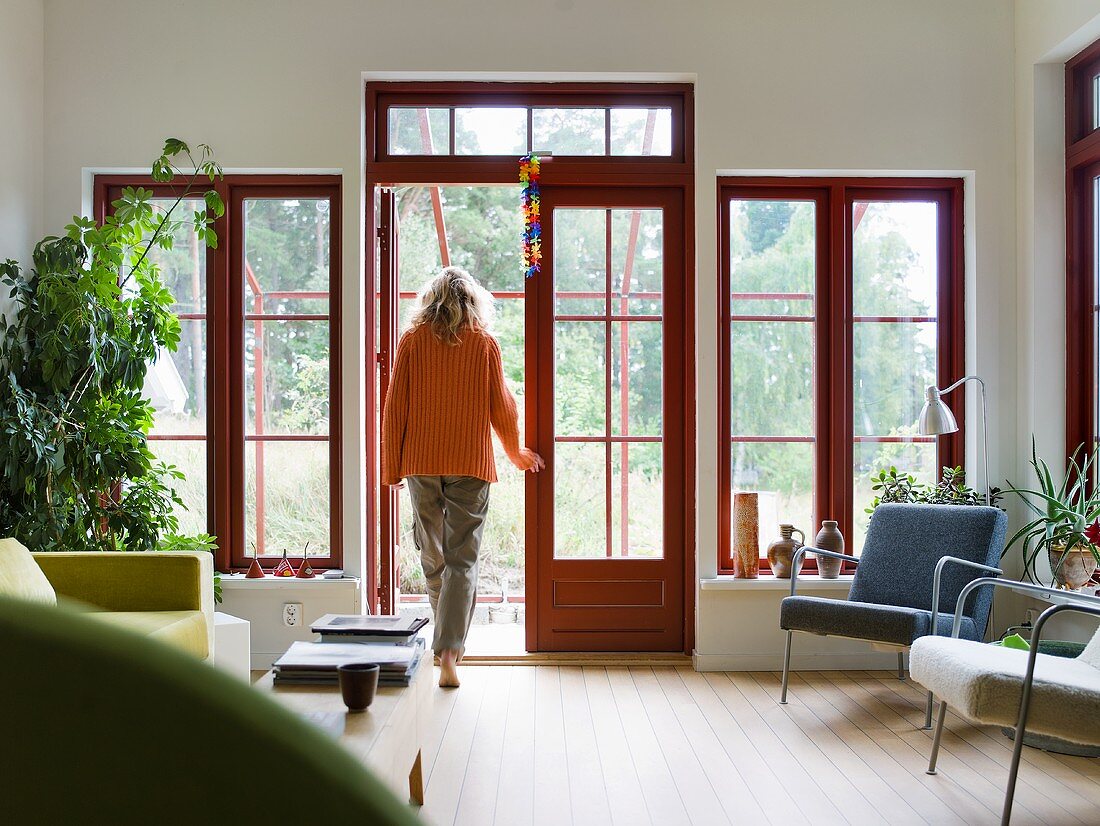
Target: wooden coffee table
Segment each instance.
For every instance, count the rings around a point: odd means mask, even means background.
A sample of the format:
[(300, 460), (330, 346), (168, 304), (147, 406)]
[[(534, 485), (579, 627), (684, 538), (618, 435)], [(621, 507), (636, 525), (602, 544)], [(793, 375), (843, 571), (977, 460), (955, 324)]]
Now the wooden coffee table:
[(428, 718), (432, 701), (432, 658), (429, 651), (421, 660), (409, 687), (380, 687), (371, 706), (362, 713), (349, 713), (343, 703), (338, 686), (321, 686), (275, 685), (271, 670), (255, 683), (256, 688), (269, 693), (279, 702), (337, 736), (341, 745), (359, 759), (388, 787), (401, 799), (407, 793), (411, 803), (423, 806), (424, 799), (421, 749), (427, 732)]

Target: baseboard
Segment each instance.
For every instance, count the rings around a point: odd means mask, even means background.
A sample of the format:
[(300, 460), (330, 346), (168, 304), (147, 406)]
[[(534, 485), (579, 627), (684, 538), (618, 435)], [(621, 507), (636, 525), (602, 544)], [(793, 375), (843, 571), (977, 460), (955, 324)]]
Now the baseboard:
[[(892, 670), (897, 668), (896, 654), (887, 653), (839, 654), (813, 653), (792, 653), (791, 668), (795, 671), (845, 670)], [(696, 651), (691, 658), (695, 671), (778, 671), (782, 669), (782, 651), (771, 654), (702, 654)]]

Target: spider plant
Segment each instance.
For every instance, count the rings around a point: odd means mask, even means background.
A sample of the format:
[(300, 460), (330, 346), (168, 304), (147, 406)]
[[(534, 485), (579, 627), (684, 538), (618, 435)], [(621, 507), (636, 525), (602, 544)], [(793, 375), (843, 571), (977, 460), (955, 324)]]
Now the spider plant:
[(1033, 581), (1040, 582), (1035, 562), (1042, 553), (1048, 555), (1054, 577), (1053, 586), (1071, 552), (1087, 549), (1100, 564), (1100, 551), (1097, 546), (1100, 536), (1100, 489), (1089, 484), (1090, 474), (1097, 467), (1098, 453), (1086, 454), (1081, 462), (1077, 461), (1078, 450), (1070, 457), (1066, 474), (1061, 483), (1056, 485), (1048, 466), (1037, 454), (1033, 437), (1031, 463), (1038, 481), (1038, 489), (1009, 487), (1009, 491), (1019, 496), (1034, 518), (1014, 534), (1007, 544), (1003, 556), (1014, 546), (1020, 545), (1025, 574)]

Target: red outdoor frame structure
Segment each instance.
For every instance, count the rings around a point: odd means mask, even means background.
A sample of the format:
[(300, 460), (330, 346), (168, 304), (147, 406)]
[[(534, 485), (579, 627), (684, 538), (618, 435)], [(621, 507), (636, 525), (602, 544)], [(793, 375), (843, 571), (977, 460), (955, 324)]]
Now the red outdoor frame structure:
[[(683, 286), (684, 315), (682, 329), (684, 348), (683, 442), (684, 486), (681, 494), (684, 517), (678, 540), (685, 547), (683, 588), (683, 648), (689, 652), (694, 646), (694, 454), (695, 448), (694, 409), (693, 228), (694, 154), (693, 87), (680, 84), (563, 83), (385, 82), (365, 85), (366, 197), (365, 250), (374, 250), (378, 234), (387, 235), (390, 230), (379, 222), (378, 209), (385, 209), (385, 195), (376, 204), (376, 191), (399, 184), (440, 185), (516, 184), (518, 189), (517, 156), (417, 155), (390, 155), (387, 148), (388, 109), (393, 106), (416, 107), (443, 106), (666, 107), (672, 110), (672, 147), (670, 155), (657, 157), (627, 156), (586, 157), (557, 155), (541, 169), (543, 187), (660, 186), (680, 189), (684, 205)], [(379, 548), (379, 525), (388, 518), (378, 510), (387, 494), (380, 490), (377, 474), (378, 452), (377, 422), (372, 414), (367, 421), (367, 590), (369, 605), (378, 605), (383, 612), (392, 610), (395, 572), (376, 554)], [(384, 361), (386, 341), (375, 341), (377, 323), (375, 301), (381, 277), (386, 277), (391, 264), (367, 252), (366, 259), (366, 351), (372, 361)], [(528, 650), (536, 650), (537, 606), (528, 598)], [(367, 375), (367, 410), (379, 409), (378, 384)], [(529, 384), (528, 405), (536, 390)], [(528, 572), (529, 590), (534, 579)]]
[[(205, 440), (207, 444), (208, 496), (208, 532), (215, 536), (219, 545), (215, 558), (218, 571), (243, 571), (252, 563), (245, 546), (245, 444), (284, 441), (328, 441), (330, 489), (329, 555), (309, 557), (314, 568), (340, 568), (343, 564), (342, 546), (341, 297), (341, 177), (333, 175), (227, 175), (214, 183), (201, 179), (194, 188), (197, 196), (207, 189), (217, 189), (227, 207), (225, 215), (214, 222), (220, 246), (206, 250), (206, 314), (181, 314), (181, 320), (203, 316), (207, 322), (207, 361), (206, 378), (207, 416), (205, 437), (150, 435), (150, 440)], [(263, 433), (263, 339), (257, 337), (255, 387), (257, 391), (255, 433), (245, 433), (244, 327), (250, 322), (259, 331), (268, 320), (328, 322), (329, 328), (329, 429), (327, 435), (276, 435)], [(328, 200), (330, 213), (328, 255), (330, 284), (328, 292), (262, 292), (262, 281), (245, 258), (244, 200), (252, 198), (300, 198)], [(182, 183), (156, 183), (146, 176), (96, 175), (93, 192), (95, 220), (102, 221), (125, 186), (140, 186), (153, 192), (155, 197), (174, 198), (184, 191)], [(262, 304), (264, 298), (325, 298), (329, 304), (327, 313), (270, 314)], [(264, 553), (261, 528), (264, 518), (262, 495), (262, 452), (257, 451), (257, 550), (261, 563), (272, 567), (281, 555)], [(246, 282), (253, 290), (253, 304), (246, 308), (244, 296)]]
[[(913, 178), (726, 177), (718, 179), (718, 207), (719, 270), (717, 302), (719, 338), (718, 573), (731, 575), (731, 447), (734, 440), (765, 442), (812, 441), (816, 447), (814, 479), (814, 528), (823, 519), (835, 518), (844, 536), (852, 536), (853, 490), (853, 445), (860, 441), (933, 441), (932, 437), (855, 437), (853, 418), (853, 322), (923, 321), (927, 319), (853, 316), (852, 280), (853, 252), (850, 240), (862, 215), (854, 203), (868, 201), (932, 201), (938, 205), (937, 384), (942, 387), (961, 377), (965, 366), (962, 221), (963, 184), (959, 179)], [(730, 214), (733, 200), (811, 201), (816, 205), (815, 303), (813, 316), (732, 316), (731, 306)], [(814, 349), (815, 355), (813, 437), (767, 436), (738, 437), (731, 433), (730, 334), (733, 320), (806, 321), (815, 322)], [(960, 432), (938, 439), (937, 457), (939, 466), (956, 466), (964, 462), (964, 395), (957, 392), (950, 402), (960, 424)], [(815, 570), (814, 560), (806, 560), (807, 569)], [(761, 560), (762, 571), (768, 569), (766, 558)]]
[(1065, 79), (1066, 197), (1066, 456), (1072, 456), (1082, 450), (1091, 451), (1100, 442), (1098, 399), (1097, 331), (1100, 327), (1100, 295), (1098, 287), (1096, 236), (1098, 200), (1096, 183), (1100, 176), (1100, 131), (1097, 127), (1097, 79), (1100, 75), (1100, 40), (1067, 61)]

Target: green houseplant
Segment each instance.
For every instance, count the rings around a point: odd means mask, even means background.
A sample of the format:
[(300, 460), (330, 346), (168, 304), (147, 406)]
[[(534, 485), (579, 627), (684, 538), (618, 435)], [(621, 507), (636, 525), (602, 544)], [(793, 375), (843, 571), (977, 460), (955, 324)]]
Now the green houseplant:
[[(872, 490), (875, 495), (870, 506), (864, 510), (870, 515), (880, 504), (893, 503), (911, 503), (977, 506), (986, 504), (984, 496), (965, 484), (965, 473), (961, 467), (943, 467), (940, 482), (934, 485), (919, 484), (913, 475), (899, 472), (894, 465), (871, 476)], [(996, 505), (1003, 495), (998, 488), (990, 488), (990, 505)]]
[(1006, 545), (1005, 554), (1014, 546), (1019, 546), (1026, 575), (1035, 582), (1041, 581), (1035, 564), (1042, 554), (1047, 556), (1053, 575), (1051, 583), (1075, 590), (1085, 585), (1091, 578), (1100, 560), (1100, 521), (1100, 493), (1088, 481), (1097, 461), (1097, 452), (1086, 454), (1081, 462), (1077, 461), (1078, 450), (1069, 458), (1067, 471), (1062, 481), (1056, 485), (1047, 464), (1037, 454), (1033, 437), (1031, 464), (1038, 483), (1037, 489), (1010, 487), (1010, 491), (1020, 497), (1034, 518), (1015, 533)]
[[(180, 537), (173, 507), (183, 505), (172, 485), (184, 477), (176, 467), (157, 461), (146, 443), (154, 409), (142, 393), (149, 365), (165, 350), (176, 350), (181, 328), (151, 251), (171, 248), (174, 231), (192, 226), (200, 241), (216, 247), (213, 220), (225, 212), (219, 194), (204, 187), (222, 175), (208, 145), (191, 148), (181, 140), (169, 138), (150, 171), (155, 182), (175, 182), (173, 206), (165, 210), (154, 203), (152, 191), (128, 186), (101, 227), (91, 218), (75, 216), (62, 235), (43, 238), (34, 248), (31, 267), (25, 271), (12, 259), (0, 264), (0, 285), (9, 289), (14, 309), (0, 321), (0, 536), (13, 536), (35, 550), (95, 550), (214, 549), (212, 536)], [(186, 197), (203, 197), (206, 208), (181, 218), (175, 211)]]

